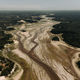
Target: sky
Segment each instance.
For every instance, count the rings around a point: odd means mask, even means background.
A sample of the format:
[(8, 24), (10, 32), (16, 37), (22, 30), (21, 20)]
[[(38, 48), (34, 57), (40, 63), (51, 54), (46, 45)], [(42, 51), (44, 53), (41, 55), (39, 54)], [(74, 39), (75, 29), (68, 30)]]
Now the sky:
[(0, 10), (80, 10), (80, 0), (0, 0)]

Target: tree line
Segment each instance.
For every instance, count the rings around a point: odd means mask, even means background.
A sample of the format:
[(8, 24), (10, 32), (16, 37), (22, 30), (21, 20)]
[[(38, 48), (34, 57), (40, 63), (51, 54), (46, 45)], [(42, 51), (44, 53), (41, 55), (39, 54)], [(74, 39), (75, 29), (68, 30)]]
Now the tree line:
[(63, 35), (62, 36), (64, 41), (69, 44), (76, 47), (80, 47), (80, 11), (74, 11), (76, 12), (73, 11), (69, 12), (71, 11), (67, 12), (62, 12), (58, 13), (60, 12), (56, 13), (55, 13), (54, 17), (56, 18), (53, 20), (57, 21), (61, 21), (61, 23), (53, 26), (54, 28), (54, 29), (50, 31), (54, 34), (58, 34), (63, 33)]

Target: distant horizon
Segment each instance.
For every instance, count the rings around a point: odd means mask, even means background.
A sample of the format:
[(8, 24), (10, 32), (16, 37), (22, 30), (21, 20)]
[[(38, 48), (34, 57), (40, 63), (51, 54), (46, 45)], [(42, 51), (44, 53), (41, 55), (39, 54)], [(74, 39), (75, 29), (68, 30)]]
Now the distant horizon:
[(3, 1), (5, 0), (0, 0), (0, 10), (22, 10), (20, 11), (25, 10), (80, 10), (80, 0), (7, 0)]
[(0, 10), (1, 11), (80, 11), (80, 10)]

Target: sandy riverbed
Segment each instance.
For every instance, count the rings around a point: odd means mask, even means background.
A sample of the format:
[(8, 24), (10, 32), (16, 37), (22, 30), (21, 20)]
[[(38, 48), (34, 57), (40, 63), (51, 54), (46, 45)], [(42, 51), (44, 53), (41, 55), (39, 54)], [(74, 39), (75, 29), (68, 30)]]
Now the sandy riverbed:
[[(51, 18), (47, 18), (44, 16), (40, 16), (45, 19), (40, 21), (38, 21), (40, 22), (35, 24), (28, 26), (30, 27), (26, 27), (26, 28), (26, 32), (20, 32), (22, 31), (17, 32), (21, 34), (19, 34), (21, 37), (21, 41), (25, 40), (24, 41), (23, 44), (25, 49), (29, 51), (36, 45), (30, 40), (35, 36), (35, 33), (37, 37), (36, 38), (34, 41), (35, 41), (39, 44), (38, 45), (34, 50), (34, 54), (37, 55), (38, 58), (43, 62), (51, 67), (57, 74), (60, 78), (62, 80), (73, 80), (77, 78), (76, 74), (72, 68), (69, 68), (69, 67), (71, 63), (69, 62), (72, 60), (72, 61), (73, 66), (76, 71), (77, 71), (75, 65), (75, 60), (73, 60), (72, 59), (73, 58), (68, 56), (71, 56), (68, 54), (72, 54), (71, 55), (76, 53), (78, 51), (76, 50), (72, 47), (68, 46), (65, 42), (61, 41), (51, 41), (51, 34), (47, 33), (50, 32), (52, 30), (52, 26), (56, 24), (58, 24), (61, 22), (53, 21), (52, 22)], [(19, 51), (21, 50), (16, 49), (12, 51), (14, 52), (14, 53), (26, 60), (31, 67), (33, 71), (38, 78), (38, 80), (47, 80), (51, 79), (49, 77), (43, 69), (33, 61), (27, 56), (23, 53)], [(25, 27), (21, 26), (23, 27), (19, 29), (21, 29), (25, 28)], [(74, 77), (72, 74), (70, 73), (74, 73)], [(78, 74), (80, 73), (78, 70)], [(47, 22), (42, 22), (45, 21)], [(67, 63), (68, 65), (65, 64)], [(64, 69), (66, 68), (67, 70)]]

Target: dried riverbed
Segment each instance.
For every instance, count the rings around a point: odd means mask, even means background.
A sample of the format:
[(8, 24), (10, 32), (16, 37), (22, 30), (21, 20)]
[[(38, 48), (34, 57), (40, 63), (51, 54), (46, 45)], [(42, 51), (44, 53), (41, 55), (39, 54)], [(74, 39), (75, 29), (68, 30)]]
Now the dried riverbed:
[[(35, 23), (30, 25), (26, 24), (26, 23), (22, 25), (22, 27), (16, 31), (14, 35), (16, 35), (18, 38), (19, 47), (16, 48), (19, 48), (12, 51), (16, 54), (17, 54), (17, 55), (25, 60), (26, 60), (26, 61), (30, 67), (33, 74), (34, 79), (32, 80), (80, 80), (79, 76), (78, 76), (76, 71), (75, 70), (74, 66), (72, 62), (72, 56), (78, 52), (80, 52), (80, 50), (78, 50), (69, 46), (64, 42), (61, 40), (59, 35), (51, 34), (50, 31), (52, 30), (52, 26), (56, 24), (58, 24), (61, 22), (53, 21), (52, 22), (52, 18), (47, 17), (44, 15), (40, 16), (45, 19), (40, 20), (38, 23)], [(52, 36), (58, 36), (60, 40), (61, 41), (52, 41)], [(21, 32), (21, 29), (25, 29), (27, 31), (25, 32)], [(20, 49), (21, 51), (19, 54)], [(17, 42), (16, 39), (15, 41)], [(24, 54), (25, 53), (27, 54)], [(37, 77), (34, 77), (35, 76)]]

